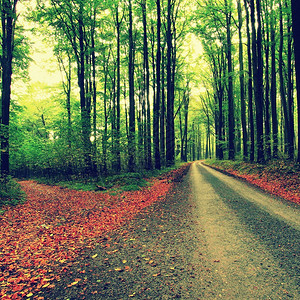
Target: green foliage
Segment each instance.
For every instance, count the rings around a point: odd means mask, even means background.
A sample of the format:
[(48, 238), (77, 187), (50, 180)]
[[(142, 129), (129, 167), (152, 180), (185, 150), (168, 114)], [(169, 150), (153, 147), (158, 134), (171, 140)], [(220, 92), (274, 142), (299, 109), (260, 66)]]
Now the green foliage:
[(5, 205), (15, 205), (19, 204), (24, 203), (25, 199), (25, 194), (21, 189), (20, 185), (14, 180), (10, 177), (0, 177), (0, 207), (4, 206)]
[(180, 168), (184, 163), (178, 163), (171, 167), (167, 167), (160, 170), (140, 170), (140, 172), (132, 173), (125, 173), (107, 176), (105, 176), (98, 178), (89, 178), (70, 176), (68, 181), (65, 179), (61, 180), (57, 177), (46, 176), (44, 177), (37, 177), (35, 178), (38, 182), (50, 185), (57, 185), (63, 188), (67, 188), (75, 190), (90, 191), (104, 191), (109, 190), (110, 193), (116, 193), (116, 194), (120, 191), (136, 191), (140, 189), (149, 185), (147, 178), (159, 177), (173, 170)]
[(120, 189), (123, 191), (134, 191), (139, 190), (143, 187), (147, 186), (147, 182), (142, 176), (142, 174), (138, 173), (123, 173), (125, 174), (121, 174), (107, 177), (104, 181), (106, 187), (116, 189)]
[(226, 160), (208, 159), (210, 160), (205, 160), (205, 164), (210, 165), (208, 166), (216, 167), (222, 170), (234, 170), (241, 174), (260, 174), (264, 172), (271, 174), (283, 173), (286, 174), (296, 174), (300, 172), (299, 164), (292, 162), (281, 160), (270, 160), (267, 164), (261, 165), (263, 164), (245, 162), (240, 160), (233, 161), (231, 160)]

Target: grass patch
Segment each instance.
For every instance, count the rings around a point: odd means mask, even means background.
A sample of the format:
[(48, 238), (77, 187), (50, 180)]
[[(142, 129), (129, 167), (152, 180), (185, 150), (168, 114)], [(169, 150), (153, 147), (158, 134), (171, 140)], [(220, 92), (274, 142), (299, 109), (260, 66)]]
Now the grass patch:
[(25, 194), (21, 189), (20, 185), (13, 179), (9, 176), (5, 176), (7, 177), (0, 177), (0, 213), (4, 213), (3, 207), (6, 206), (12, 206), (24, 203), (26, 199)]
[(216, 167), (222, 170), (233, 170), (237, 171), (241, 174), (258, 174), (265, 170), (266, 166), (267, 165), (263, 165), (254, 163), (250, 163), (238, 160), (233, 161), (231, 160), (226, 160), (208, 159), (210, 160), (205, 160), (205, 164)]
[(296, 163), (282, 160), (269, 160), (265, 165), (255, 163), (251, 163), (237, 160), (236, 161), (226, 160), (208, 159), (210, 160), (205, 160), (205, 164), (219, 168), (223, 170), (233, 170), (237, 171), (241, 174), (283, 174), (287, 175), (290, 174), (296, 174), (300, 172), (300, 165)]
[(185, 163), (176, 163), (175, 166), (162, 168), (161, 170), (144, 170), (142, 169), (137, 172), (117, 174), (115, 175), (104, 176), (97, 178), (90, 178), (84, 179), (75, 177), (71, 180), (63, 180), (55, 178), (44, 177), (34, 178), (37, 182), (49, 185), (57, 185), (62, 187), (71, 189), (75, 190), (88, 191), (103, 191), (107, 190), (111, 193), (118, 193), (121, 191), (137, 191), (149, 185), (147, 179), (155, 177), (159, 177), (165, 174), (181, 167)]

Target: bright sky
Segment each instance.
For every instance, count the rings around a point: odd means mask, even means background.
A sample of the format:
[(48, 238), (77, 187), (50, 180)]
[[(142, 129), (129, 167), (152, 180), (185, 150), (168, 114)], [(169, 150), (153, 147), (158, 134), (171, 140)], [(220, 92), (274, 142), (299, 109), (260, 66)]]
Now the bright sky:
[(57, 62), (53, 54), (52, 47), (45, 42), (42, 37), (37, 34), (33, 34), (30, 30), (36, 25), (35, 23), (26, 21), (24, 17), (26, 13), (28, 6), (33, 6), (29, 9), (33, 9), (34, 3), (27, 1), (25, 3), (19, 2), (17, 9), (20, 14), (18, 18), (21, 23), (27, 31), (25, 35), (29, 38), (31, 46), (30, 57), (34, 61), (30, 62), (29, 71), (29, 75), (32, 82), (37, 82), (37, 81), (51, 85), (60, 82), (61, 78)]
[(32, 37), (31, 39), (33, 44), (32, 49), (31, 57), (34, 61), (30, 63), (29, 71), (29, 75), (32, 81), (34, 82), (38, 81), (46, 83), (50, 85), (58, 83), (62, 80), (58, 68), (57, 62), (53, 54), (51, 45), (48, 45), (44, 42), (38, 37)]

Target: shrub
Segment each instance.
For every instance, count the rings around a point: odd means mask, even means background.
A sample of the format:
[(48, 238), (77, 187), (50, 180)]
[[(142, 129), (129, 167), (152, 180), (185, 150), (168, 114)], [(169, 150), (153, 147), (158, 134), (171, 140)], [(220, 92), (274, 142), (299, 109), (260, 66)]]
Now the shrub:
[(25, 194), (21, 189), (20, 185), (14, 180), (11, 177), (7, 176), (3, 177), (4, 176), (0, 177), (0, 207), (1, 207), (5, 205), (16, 205), (24, 202), (25, 200)]

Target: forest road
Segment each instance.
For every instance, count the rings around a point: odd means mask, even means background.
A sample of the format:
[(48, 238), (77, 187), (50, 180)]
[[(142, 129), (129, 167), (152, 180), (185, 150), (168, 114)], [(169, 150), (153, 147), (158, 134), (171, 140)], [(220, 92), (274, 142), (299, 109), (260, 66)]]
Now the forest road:
[[(131, 222), (105, 238), (94, 251), (77, 263), (70, 274), (45, 295), (45, 299), (216, 299), (300, 299), (299, 284), (299, 246), (300, 212), (299, 207), (267, 194), (248, 184), (229, 176), (223, 174), (203, 165), (199, 162), (194, 162), (189, 172), (168, 195), (167, 199), (156, 203), (136, 217)], [(82, 274), (83, 268), (87, 285), (79, 285), (65, 289), (66, 281), (70, 282)]]

